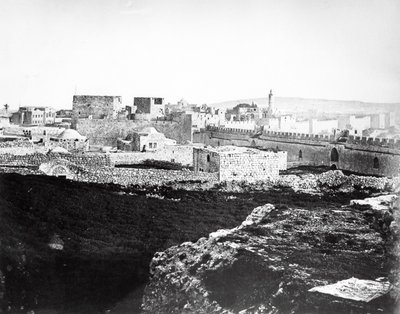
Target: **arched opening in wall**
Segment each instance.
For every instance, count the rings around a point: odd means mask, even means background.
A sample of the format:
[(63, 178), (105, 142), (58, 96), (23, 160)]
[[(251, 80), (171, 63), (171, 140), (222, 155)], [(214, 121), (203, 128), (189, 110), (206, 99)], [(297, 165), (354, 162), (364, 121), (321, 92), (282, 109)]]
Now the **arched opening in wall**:
[(257, 146), (256, 145), (256, 144), (255, 140), (252, 140), (251, 145), (253, 147)]
[(207, 158), (207, 162), (210, 162), (210, 155), (208, 153)]
[(218, 146), (220, 146), (220, 141), (218, 141)]
[(379, 169), (379, 160), (376, 156), (373, 160), (373, 168), (375, 169)]
[(300, 161), (303, 157), (303, 155), (302, 150), (299, 150), (299, 152), (298, 157)]
[(339, 154), (336, 148), (333, 148), (331, 151), (330, 158), (331, 162), (338, 162), (339, 160)]
[(332, 164), (330, 168), (330, 170), (337, 170), (337, 168), (336, 164)]

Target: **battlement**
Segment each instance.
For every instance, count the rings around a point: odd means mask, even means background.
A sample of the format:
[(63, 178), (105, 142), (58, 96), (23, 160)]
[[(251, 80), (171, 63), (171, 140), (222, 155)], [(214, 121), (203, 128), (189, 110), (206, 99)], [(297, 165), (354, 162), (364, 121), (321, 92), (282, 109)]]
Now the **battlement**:
[(327, 142), (331, 142), (335, 140), (335, 139), (334, 135), (327, 135), (313, 134), (299, 133), (289, 132), (269, 131), (265, 131), (261, 134), (264, 136), (269, 137), (281, 138), (299, 140), (305, 141), (322, 142), (320, 141)]
[(206, 129), (208, 131), (220, 132), (224, 133), (247, 134), (252, 135), (256, 133), (254, 130), (250, 130), (233, 128), (217, 127), (211, 126), (207, 126)]
[(400, 139), (387, 138), (371, 137), (349, 136), (349, 137), (346, 143), (349, 144), (359, 145), (364, 146), (372, 146), (388, 148), (395, 149), (400, 149)]
[[(304, 133), (284, 132), (265, 130), (261, 133), (263, 137), (275, 138), (291, 140), (295, 140), (315, 142), (335, 142), (336, 140), (335, 136), (333, 135), (308, 134)], [(374, 137), (376, 138), (371, 137), (349, 136), (346, 141), (340, 143), (347, 144), (384, 148), (395, 149), (397, 150), (400, 149), (400, 139), (384, 138)], [(253, 135), (257, 133), (257, 131), (240, 129), (220, 127), (214, 127), (208, 126), (205, 130), (224, 133), (239, 134), (244, 134)]]

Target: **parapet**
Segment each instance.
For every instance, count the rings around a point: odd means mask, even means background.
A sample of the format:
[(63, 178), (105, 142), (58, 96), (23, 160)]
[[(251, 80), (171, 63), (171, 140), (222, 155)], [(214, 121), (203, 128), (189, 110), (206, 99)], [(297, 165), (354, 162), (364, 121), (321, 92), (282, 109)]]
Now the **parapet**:
[(395, 149), (400, 149), (400, 139), (387, 138), (371, 137), (349, 136), (348, 141), (347, 139), (347, 144), (359, 145), (364, 146), (373, 146), (386, 148)]
[(335, 140), (334, 135), (328, 135), (312, 134), (302, 133), (286, 132), (270, 131), (266, 130), (268, 131), (264, 131), (262, 135), (268, 137), (274, 137), (287, 139), (298, 140), (306, 141), (321, 142), (330, 142)]
[(255, 132), (256, 131), (252, 130), (243, 129), (233, 128), (217, 127), (211, 126), (207, 126), (206, 129), (208, 131), (220, 132), (225, 133), (245, 134), (255, 134)]

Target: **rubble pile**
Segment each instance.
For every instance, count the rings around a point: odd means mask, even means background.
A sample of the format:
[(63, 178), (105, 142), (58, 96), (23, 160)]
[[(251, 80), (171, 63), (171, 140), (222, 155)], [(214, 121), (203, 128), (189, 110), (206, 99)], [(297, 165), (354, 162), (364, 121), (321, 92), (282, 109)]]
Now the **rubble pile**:
[(289, 187), (296, 191), (308, 192), (315, 191), (319, 188), (318, 187), (317, 179), (316, 175), (311, 174), (307, 174), (305, 175), (285, 175), (281, 176), (275, 184), (275, 186), (282, 187)]
[(384, 190), (387, 186), (390, 181), (388, 178), (384, 177), (360, 176), (351, 174), (353, 175), (345, 176), (342, 171), (338, 170), (333, 170), (320, 174), (318, 177), (319, 184), (323, 187), (326, 187), (332, 189), (350, 189), (354, 188), (363, 189), (368, 189), (380, 191)]

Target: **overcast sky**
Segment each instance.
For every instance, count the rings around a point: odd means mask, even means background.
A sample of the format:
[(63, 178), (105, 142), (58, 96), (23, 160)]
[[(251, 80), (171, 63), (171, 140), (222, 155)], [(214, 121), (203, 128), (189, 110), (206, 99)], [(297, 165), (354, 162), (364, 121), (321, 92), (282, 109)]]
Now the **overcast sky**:
[(320, 98), (380, 102), (400, 102), (400, 1), (396, 0), (282, 0), (171, 0), (67, 0), (0, 0), (0, 105), (7, 103), (16, 108), (20, 105), (50, 105), (57, 108), (72, 107), (72, 94), (122, 95), (124, 104), (132, 104), (132, 96), (160, 96), (172, 103), (183, 97), (192, 103), (205, 103), (244, 98), (266, 96), (269, 89), (273, 89), (276, 96)]

